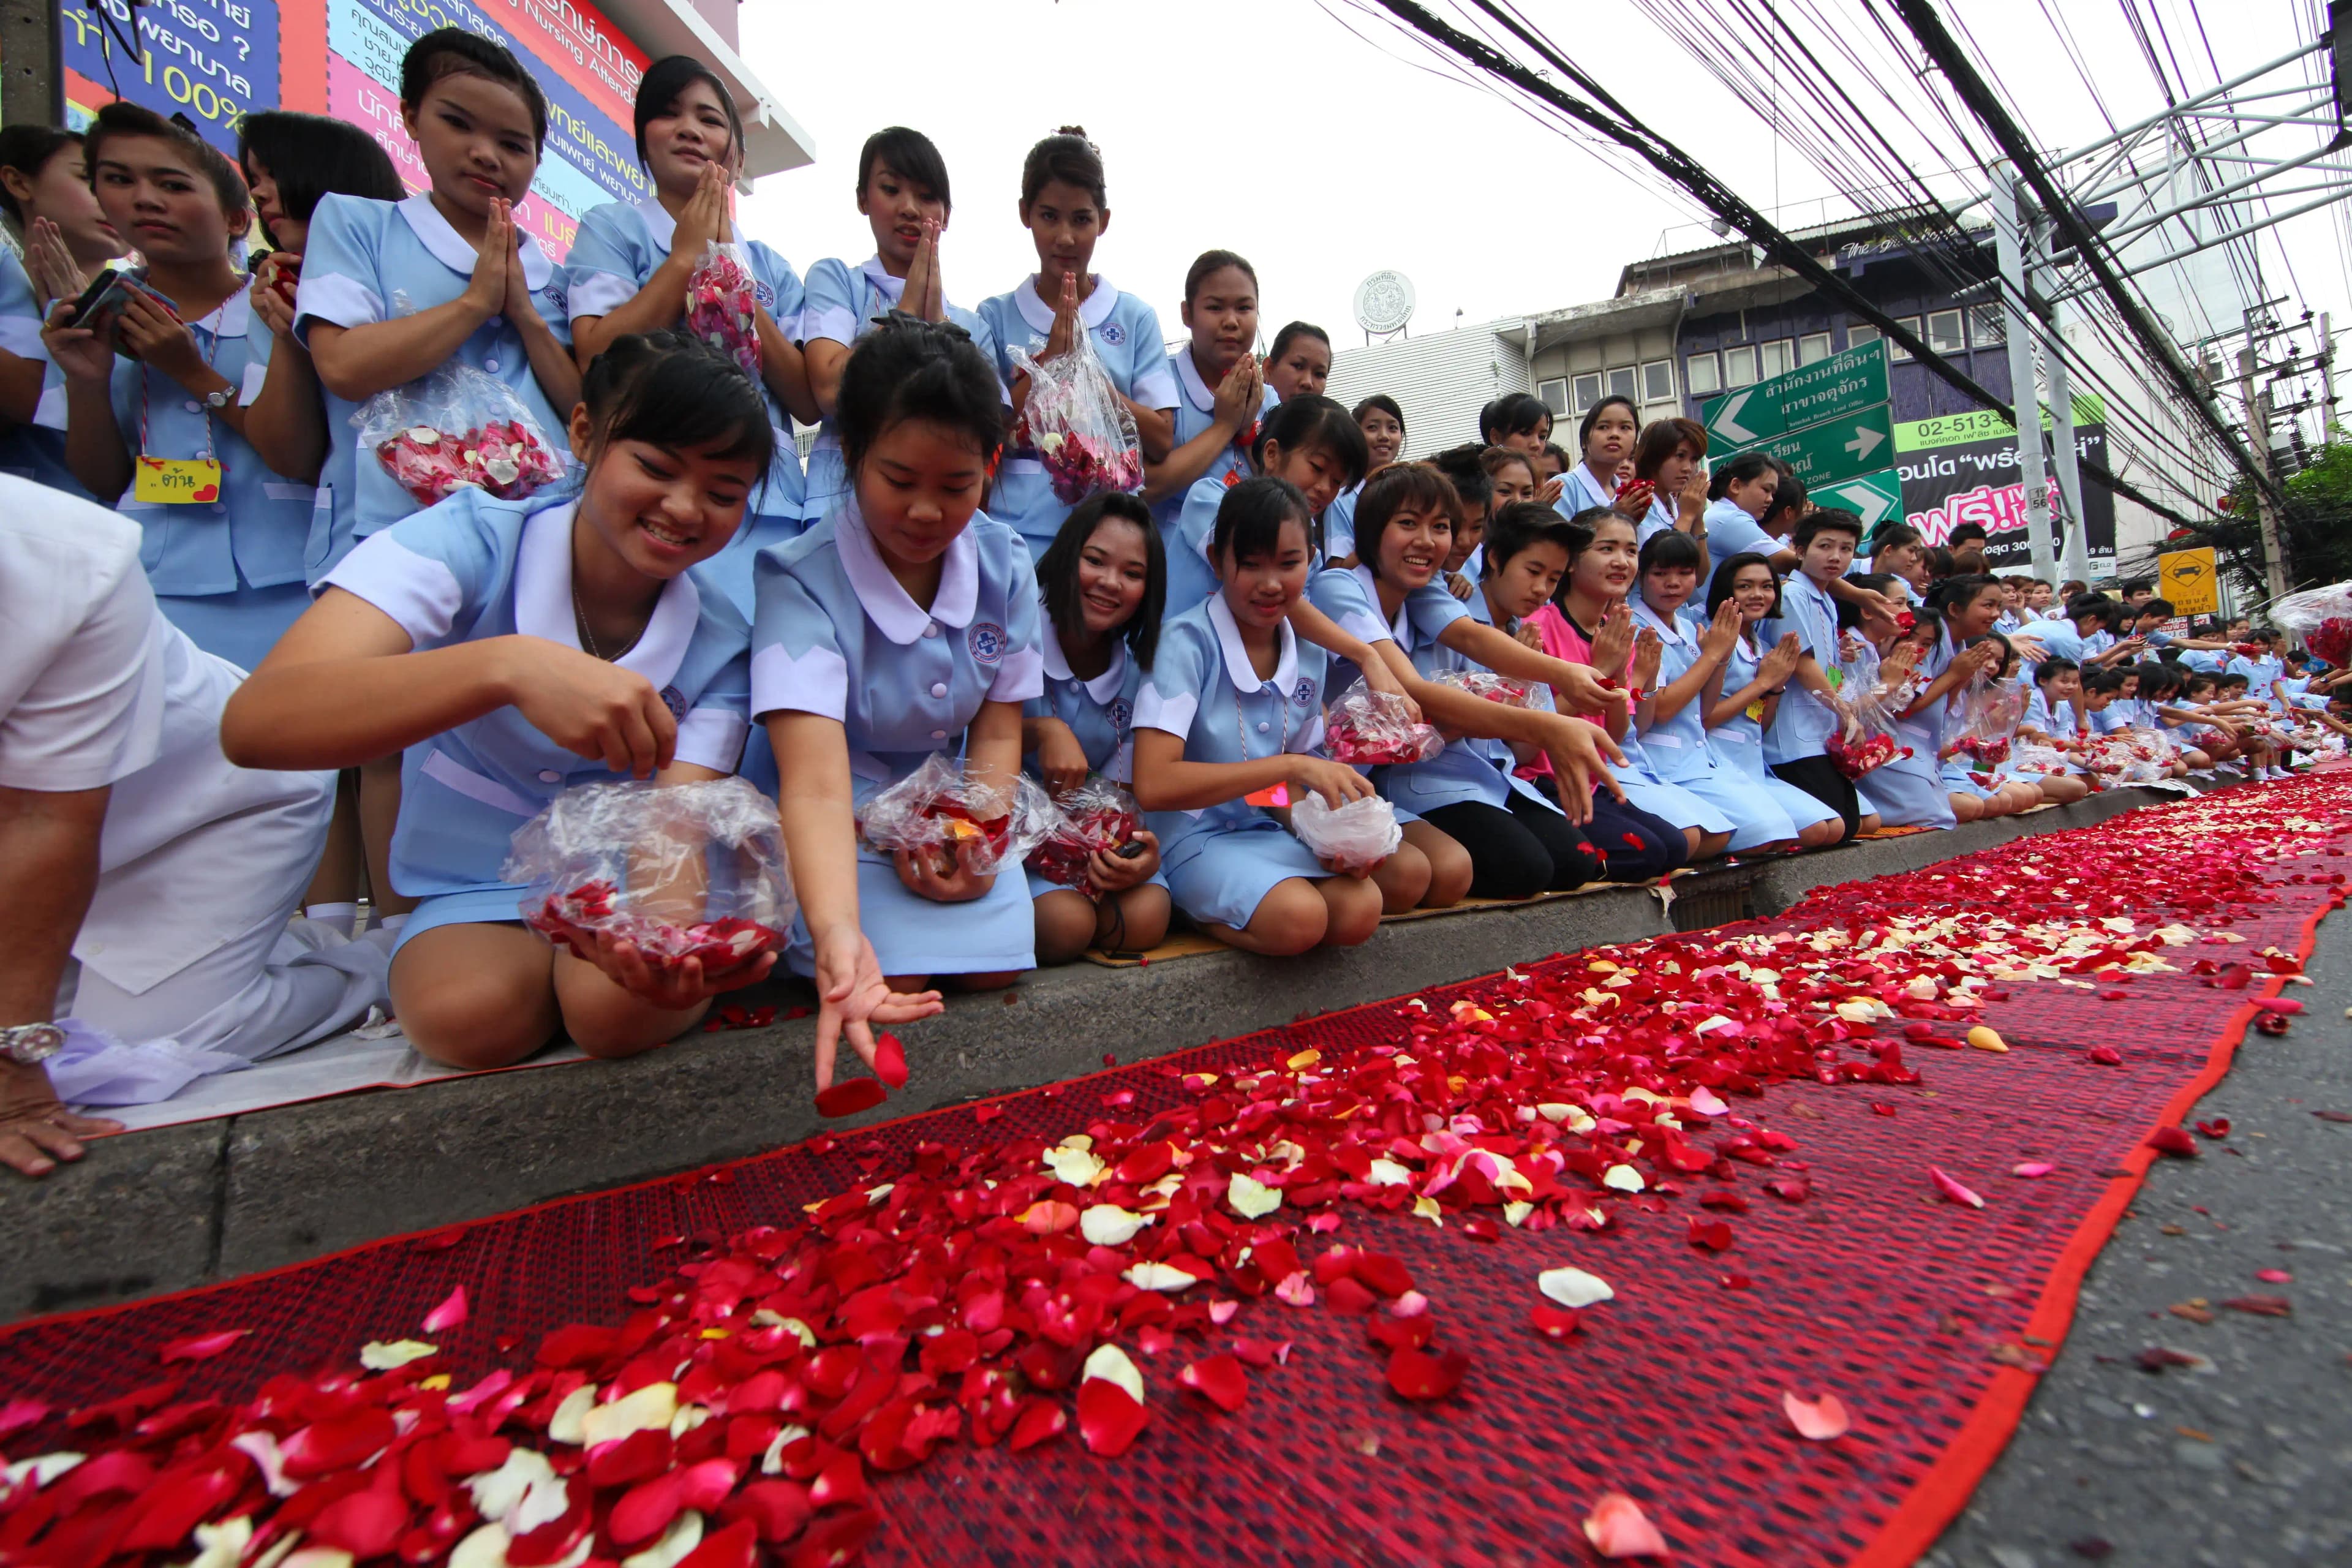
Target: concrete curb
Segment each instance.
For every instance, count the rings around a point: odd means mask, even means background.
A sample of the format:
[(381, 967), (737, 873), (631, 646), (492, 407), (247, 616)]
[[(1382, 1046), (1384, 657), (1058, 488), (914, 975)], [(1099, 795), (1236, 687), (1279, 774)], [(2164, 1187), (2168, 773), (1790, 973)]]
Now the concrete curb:
[[(757, 1030), (698, 1035), (628, 1062), (498, 1074), (318, 1101), (109, 1140), (43, 1182), (0, 1181), (0, 1230), (10, 1262), (0, 1280), (0, 1321), (137, 1299), (294, 1262), (375, 1239), (755, 1153), (816, 1133), (808, 1020)], [(1628, 889), (1531, 906), (1387, 924), (1362, 948), (1276, 963), (1233, 952), (1115, 972), (1083, 963), (1036, 974), (1011, 994), (954, 998), (942, 1016), (906, 1031), (916, 1078), (876, 1116), (894, 1117), (1097, 1071), (1106, 1051), (1125, 1063), (1485, 973), (1559, 952), (1782, 912), (1815, 886), (1903, 872), (2032, 835), (2091, 825), (2164, 797), (2126, 789), (2054, 811), (1705, 873), (1675, 882), (1675, 921), (1650, 891)]]

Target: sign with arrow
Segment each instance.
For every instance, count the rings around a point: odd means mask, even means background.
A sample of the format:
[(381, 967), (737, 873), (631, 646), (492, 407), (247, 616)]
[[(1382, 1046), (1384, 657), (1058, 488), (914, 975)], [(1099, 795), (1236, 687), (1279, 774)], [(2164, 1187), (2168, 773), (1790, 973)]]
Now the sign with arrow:
[(1810, 491), (1884, 469), (1894, 455), (1890, 410), (1884, 405), (1860, 413), (1839, 417), (1753, 444), (1753, 448), (1787, 463)]
[(1754, 447), (1780, 435), (1890, 402), (1885, 343), (1876, 340), (1705, 402), (1700, 409), (1712, 450), (1737, 450)]
[(1892, 517), (1899, 521), (1903, 517), (1902, 480), (1899, 471), (1890, 468), (1809, 489), (1809, 500), (1822, 507), (1851, 510), (1860, 518), (1865, 529), (1874, 528), (1881, 521)]

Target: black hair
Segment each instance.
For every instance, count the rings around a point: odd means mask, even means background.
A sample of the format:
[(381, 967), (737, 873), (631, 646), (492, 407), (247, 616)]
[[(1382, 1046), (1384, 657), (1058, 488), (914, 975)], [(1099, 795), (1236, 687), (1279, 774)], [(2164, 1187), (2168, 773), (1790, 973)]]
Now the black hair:
[(1738, 574), (1750, 565), (1762, 565), (1771, 576), (1774, 589), (1774, 603), (1763, 619), (1774, 618), (1780, 613), (1780, 581), (1778, 574), (1771, 573), (1769, 559), (1760, 552), (1745, 552), (1728, 556), (1716, 566), (1706, 591), (1706, 606), (1710, 618), (1731, 595)]
[(1379, 542), (1383, 531), (1396, 514), (1406, 510), (1442, 509), (1450, 533), (1455, 493), (1448, 479), (1432, 464), (1415, 461), (1392, 464), (1367, 480), (1358, 497), (1354, 523), (1355, 552), (1359, 562), (1379, 577)]
[(2133, 593), (2142, 591), (2153, 592), (2156, 585), (2154, 579), (2147, 577), (2137, 577), (2120, 581), (2116, 586), (2117, 597), (2126, 597)]
[(83, 135), (83, 146), (94, 189), (97, 170), (106, 142), (125, 137), (157, 139), (177, 146), (190, 157), (195, 169), (213, 185), (224, 215), (229, 217), (233, 233), (240, 230), (251, 198), (243, 175), (227, 156), (191, 128), (166, 118), (145, 107), (123, 100), (101, 105)]
[(844, 367), (836, 404), (835, 423), (847, 467), (853, 474), (876, 442), (891, 428), (910, 419), (935, 423), (968, 438), (992, 470), (1004, 437), (1000, 385), (990, 360), (962, 329), (950, 323), (931, 323), (894, 310), (856, 345)]
[(2231, 672), (2224, 670), (2215, 677), (2217, 689), (2232, 685), (2250, 689), (2251, 685), (2250, 678), (2242, 672)]
[(2274, 628), (2267, 626), (2251, 627), (2249, 635), (2251, 640), (2273, 644), (2283, 641), (2281, 634)]
[(1630, 398), (1616, 394), (1601, 397), (1583, 416), (1579, 427), (1579, 451), (1580, 458), (1601, 414), (1612, 405), (1623, 406), (1633, 416), (1638, 430), (1640, 415), (1638, 408)]
[(2061, 657), (2054, 657), (2042, 659), (2035, 665), (2033, 672), (2034, 683), (2038, 686), (2047, 685), (2051, 679), (2070, 670), (2079, 670), (2080, 667), (2075, 661)]
[(1220, 502), (1212, 532), (1210, 554), (1213, 563), (1223, 557), (1230, 549), (1235, 561), (1263, 556), (1277, 549), (1282, 525), (1295, 519), (1299, 521), (1311, 544), (1317, 521), (1310, 515), (1305, 495), (1288, 480), (1266, 474), (1245, 479), (1227, 489)]
[(1989, 533), (1983, 525), (1972, 522), (1963, 522), (1953, 527), (1948, 535), (1947, 545), (1956, 547), (1968, 540), (1989, 541)]
[(1806, 549), (1813, 538), (1825, 531), (1842, 531), (1850, 534), (1858, 544), (1864, 529), (1858, 515), (1844, 509), (1822, 509), (1808, 515), (1798, 524), (1792, 542), (1794, 548), (1801, 552)]
[(864, 144), (859, 157), (856, 195), (862, 200), (877, 166), (886, 167), (940, 203), (943, 209), (952, 210), (948, 170), (936, 145), (924, 133), (903, 126), (889, 126), (870, 135)]
[(1561, 446), (1555, 442), (1548, 442), (1542, 449), (1542, 455), (1552, 458), (1560, 464), (1560, 472), (1564, 474), (1574, 466), (1574, 461)]
[(1748, 450), (1731, 456), (1714, 470), (1709, 481), (1707, 493), (1711, 501), (1726, 499), (1729, 486), (1734, 483), (1749, 484), (1775, 467), (1774, 460), (1759, 450)]
[(1702, 568), (1706, 558), (1704, 549), (1687, 534), (1674, 529), (1662, 529), (1641, 545), (1637, 560), (1637, 581), (1654, 570), (1686, 568), (1696, 572)]
[(640, 167), (648, 167), (647, 129), (651, 121), (672, 111), (688, 88), (698, 81), (709, 85), (721, 108), (730, 132), (730, 162), (739, 170), (745, 155), (743, 127), (740, 112), (725, 83), (709, 65), (689, 55), (670, 55), (652, 64), (642, 78), (634, 104), (635, 152)]
[(2145, 616), (2152, 614), (2166, 619), (2173, 618), (2176, 614), (2175, 606), (2168, 600), (2158, 596), (2143, 602), (2134, 613), (2135, 616)]
[(1263, 471), (1265, 448), (1271, 442), (1286, 453), (1320, 447), (1334, 454), (1344, 466), (1348, 487), (1362, 481), (1369, 467), (1369, 448), (1360, 429), (1345, 408), (1327, 396), (1301, 394), (1263, 416), (1250, 451), (1253, 468)]
[(503, 45), (459, 27), (445, 26), (422, 35), (408, 47), (401, 66), (400, 96), (403, 107), (414, 110), (435, 84), (447, 77), (460, 75), (478, 77), (511, 88), (523, 100), (532, 121), (535, 149), (544, 149), (548, 115), (547, 102), (537, 80)]
[(1805, 515), (1808, 500), (1808, 488), (1786, 462), (1774, 458), (1771, 463), (1780, 476), (1772, 500), (1759, 521), (1759, 527), (1769, 528), (1773, 521), (1784, 512), (1793, 513), (1800, 520)]
[(1923, 535), (1916, 529), (1902, 521), (1890, 520), (1880, 524), (1868, 537), (1869, 553), (1874, 557), (1885, 551), (1916, 544), (1925, 547), (1926, 542)]
[(1066, 126), (1034, 144), (1024, 158), (1021, 184), (1021, 205), (1025, 208), (1034, 201), (1046, 184), (1058, 182), (1087, 191), (1099, 212), (1108, 215), (1107, 177), (1098, 148), (1087, 136), (1083, 126)]
[[(55, 155), (69, 146), (80, 147), (82, 136), (35, 121), (21, 121), (0, 128), (0, 168), (16, 170), (29, 181), (37, 180)], [(16, 199), (0, 184), (0, 211), (20, 227), (26, 218)]]
[(1351, 416), (1360, 425), (1370, 412), (1384, 412), (1397, 422), (1401, 434), (1406, 429), (1406, 423), (1402, 408), (1393, 398), (1385, 394), (1375, 394), (1363, 398), (1351, 411)]
[(332, 194), (387, 202), (400, 201), (406, 193), (392, 161), (373, 137), (355, 124), (323, 116), (278, 110), (248, 112), (238, 123), (239, 166), (250, 156), (260, 159), (277, 190), (277, 205), (288, 218), (308, 224), (322, 196)]
[(1183, 299), (1188, 305), (1196, 298), (1200, 289), (1210, 276), (1227, 268), (1237, 269), (1249, 279), (1253, 291), (1259, 287), (1259, 280), (1253, 266), (1238, 253), (1225, 249), (1210, 249), (1195, 258), (1186, 274)]
[(1492, 499), (1492, 479), (1484, 466), (1483, 454), (1487, 448), (1477, 443), (1467, 443), (1440, 451), (1424, 459), (1447, 478), (1464, 509), (1483, 514)]
[(1547, 542), (1559, 545), (1571, 561), (1589, 541), (1580, 536), (1574, 525), (1553, 507), (1534, 501), (1519, 501), (1502, 507), (1488, 521), (1481, 557), (1483, 576), (1494, 576), (1513, 557), (1538, 543)]
[(2087, 671), (2083, 680), (2085, 690), (2092, 693), (2113, 691), (2119, 692), (2126, 681), (2126, 672), (2112, 667)]
[(1524, 392), (1514, 392), (1496, 398), (1484, 405), (1478, 416), (1479, 445), (1497, 445), (1506, 437), (1531, 433), (1548, 426), (1553, 419), (1550, 410), (1538, 397)]
[(1120, 633), (1143, 670), (1151, 667), (1165, 607), (1167, 572), (1164, 544), (1149, 506), (1134, 494), (1118, 491), (1099, 491), (1083, 500), (1070, 512), (1035, 567), (1048, 618), (1065, 648), (1084, 636), (1084, 612), (1076, 579), (1084, 547), (1105, 521), (1124, 521), (1139, 528), (1145, 539), (1146, 574), (1143, 596)]
[(1279, 360), (1294, 342), (1302, 337), (1310, 337), (1322, 342), (1328, 355), (1332, 345), (1327, 332), (1318, 326), (1300, 321), (1295, 321), (1286, 324), (1277, 332), (1267, 356), (1269, 360)]
[(2103, 595), (2083, 592), (2066, 602), (2066, 612), (2069, 619), (2078, 619), (2095, 614), (2105, 617), (2113, 603)]
[(1967, 606), (1989, 588), (1997, 591), (2000, 588), (2000, 579), (1989, 574), (1949, 575), (1932, 584), (1927, 596), (1927, 605), (1940, 611), (1956, 610)]
[(617, 337), (592, 361), (583, 379), (582, 400), (589, 413), (597, 454), (616, 441), (630, 440), (677, 450), (715, 448), (718, 458), (751, 462), (763, 483), (773, 456), (775, 433), (763, 394), (732, 357), (680, 328)]
[[(1580, 541), (1571, 551), (1571, 563), (1592, 546), (1601, 526), (1613, 522), (1622, 524), (1630, 530), (1635, 525), (1610, 507), (1592, 507), (1581, 510), (1570, 518), (1569, 521), (1580, 531)], [(1563, 601), (1570, 584), (1570, 576), (1563, 574), (1558, 597)]]
[[(1895, 594), (1895, 576), (1886, 573), (1851, 574), (1843, 580), (1855, 586), (1883, 595)], [(1841, 630), (1853, 630), (1860, 628), (1862, 617), (1858, 607), (1851, 602), (1841, 600), (1836, 605), (1837, 624)]]
[(2140, 696), (2145, 699), (2158, 700), (2179, 691), (2186, 684), (2186, 673), (2179, 667), (2159, 661), (2147, 661), (2134, 667), (2134, 672), (2140, 677)]
[(2014, 646), (2007, 636), (1996, 631), (1987, 633), (1979, 641), (1997, 644), (2002, 651), (2002, 657), (1999, 665), (1991, 673), (1991, 679), (2005, 679), (2015, 663), (2016, 657)]

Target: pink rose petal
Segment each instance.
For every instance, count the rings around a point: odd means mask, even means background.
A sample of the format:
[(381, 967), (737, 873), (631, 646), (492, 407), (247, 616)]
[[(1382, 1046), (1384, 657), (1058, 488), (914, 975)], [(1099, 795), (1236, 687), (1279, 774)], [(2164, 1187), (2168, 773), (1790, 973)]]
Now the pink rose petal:
[(1939, 1168), (1931, 1166), (1929, 1170), (1931, 1180), (1939, 1193), (1949, 1201), (1977, 1209), (1984, 1208), (1984, 1200), (1976, 1193), (1948, 1175)]
[(1584, 1534), (1603, 1558), (1615, 1559), (1642, 1556), (1664, 1556), (1669, 1550), (1663, 1537), (1636, 1502), (1623, 1494), (1612, 1491), (1600, 1497), (1583, 1525)]
[(1850, 1417), (1842, 1402), (1833, 1394), (1824, 1394), (1815, 1400), (1806, 1400), (1792, 1392), (1783, 1392), (1783, 1410), (1800, 1436), (1813, 1441), (1829, 1441), (1844, 1436), (1850, 1429)]
[(463, 1324), (468, 1318), (468, 1303), (463, 1285), (455, 1287), (449, 1296), (429, 1312), (422, 1322), (422, 1331), (430, 1334), (437, 1334)]

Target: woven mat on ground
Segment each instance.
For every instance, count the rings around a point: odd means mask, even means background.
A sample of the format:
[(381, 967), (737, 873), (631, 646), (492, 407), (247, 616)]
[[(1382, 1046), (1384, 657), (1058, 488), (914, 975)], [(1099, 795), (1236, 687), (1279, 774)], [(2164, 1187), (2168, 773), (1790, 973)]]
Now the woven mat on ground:
[[(1708, 1211), (1644, 1194), (1599, 1233), (1502, 1231), (1496, 1241), (1349, 1204), (1332, 1237), (1402, 1258), (1473, 1367), (1454, 1397), (1423, 1405), (1392, 1396), (1361, 1318), (1254, 1300), (1226, 1331), (1292, 1341), (1286, 1366), (1252, 1373), (1246, 1406), (1226, 1416), (1175, 1386), (1198, 1342), (1136, 1359), (1150, 1383), (1150, 1426), (1122, 1458), (1097, 1458), (1069, 1436), (1021, 1454), (950, 1443), (912, 1470), (873, 1477), (870, 1563), (1546, 1563), (1598, 1562), (1580, 1526), (1601, 1493), (1630, 1493), (1685, 1564), (1894, 1568), (1930, 1545), (1999, 1451), (2071, 1319), (2076, 1286), (2155, 1156), (2144, 1143), (2223, 1073), (2268, 980), (2234, 993), (2185, 972), (2141, 975), (2116, 999), (2058, 984), (2019, 984), (1985, 1010), (2012, 1047), (2004, 1055), (1911, 1047), (1916, 1086), (1781, 1084), (1742, 1110), (1798, 1142), (1775, 1170), (1737, 1173), (1750, 1203), (1728, 1252), (1698, 1250), (1685, 1227)], [(180, 1397), (249, 1397), (268, 1373), (347, 1366), (362, 1342), (404, 1338), (459, 1283), (472, 1299), (470, 1321), (436, 1339), (458, 1388), (497, 1364), (523, 1368), (539, 1336), (564, 1322), (616, 1323), (692, 1249), (760, 1223), (797, 1224), (805, 1205), (892, 1177), (922, 1143), (971, 1149), (1016, 1138), (1055, 1139), (1110, 1115), (1137, 1119), (1192, 1100), (1169, 1068), (1222, 1072), (1400, 1038), (1415, 1010), (1384, 1002), (1039, 1090), (840, 1134), (810, 1146), (354, 1251), (173, 1299), (20, 1325), (0, 1333), (0, 1392), (69, 1409), (120, 1396), (158, 1379), (157, 1345), (182, 1335), (250, 1329), (227, 1353), (179, 1368)], [(2208, 914), (2244, 944), (2183, 953), (2304, 952), (2352, 858), (2323, 847), (2266, 873), (2263, 894)], [(1617, 1294), (1563, 1342), (1528, 1331), (1537, 1271), (1571, 1263), (1613, 1282)], [(1781, 1395), (1834, 1391), (1854, 1414), (1851, 1436), (1811, 1444), (1790, 1432)], [(74, 1444), (55, 1416), (5, 1441), (11, 1459)], [(1988, 1197), (1980, 1212), (1938, 1200), (1925, 1173), (1932, 1163)], [(2033, 842), (2032, 865), (2064, 869), (2091, 829)], [(2333, 822), (2352, 805), (2342, 781), (2296, 797)], [(1797, 1173), (1811, 1189), (1803, 1202), (1766, 1197), (1758, 1178)], [(1432, 1009), (1481, 993), (1476, 982), (1424, 994)], [(2084, 1047), (2125, 1045), (2122, 1066), (2090, 1065)], [(2042, 1180), (2014, 1179), (2014, 1164), (2053, 1163)]]

